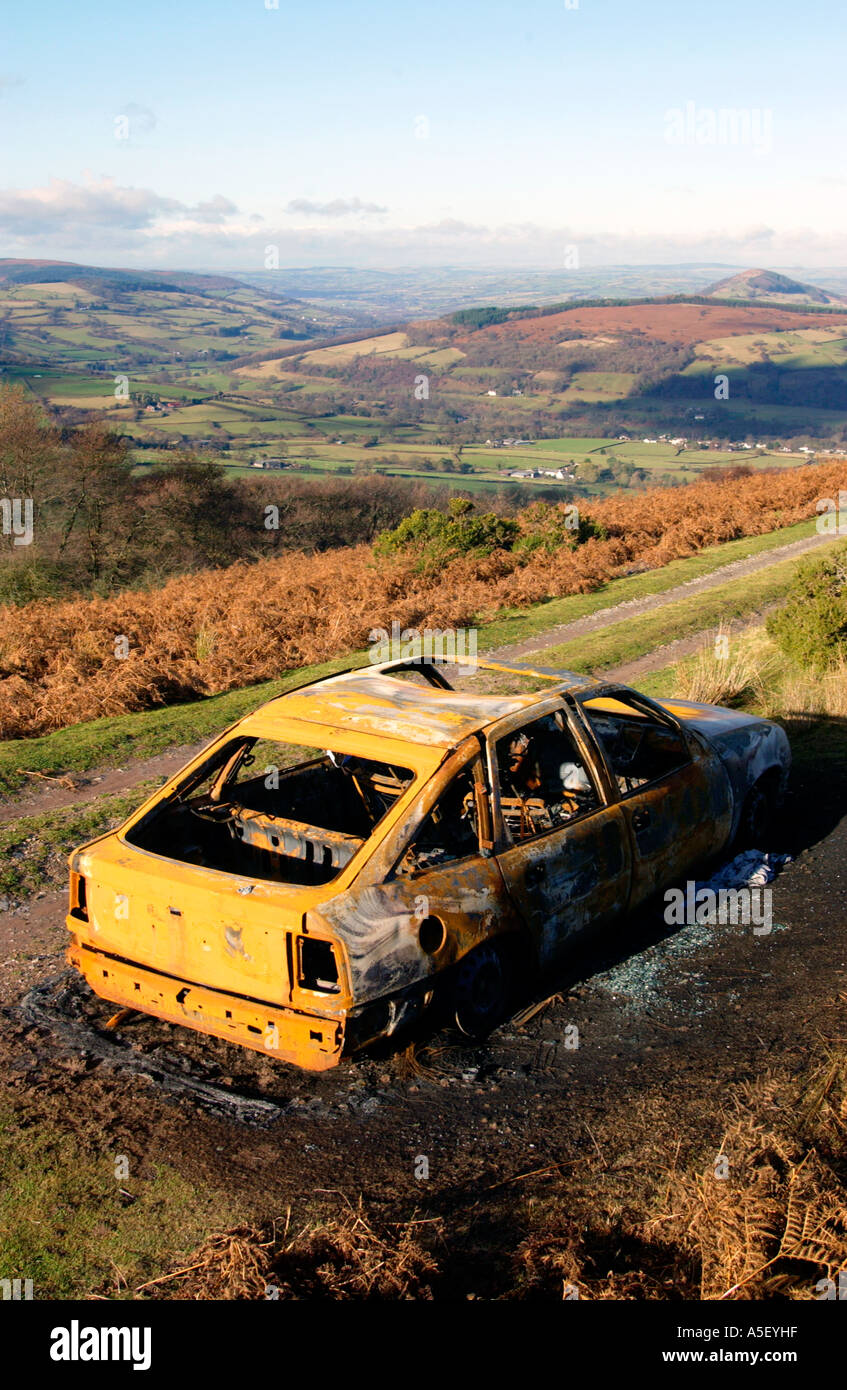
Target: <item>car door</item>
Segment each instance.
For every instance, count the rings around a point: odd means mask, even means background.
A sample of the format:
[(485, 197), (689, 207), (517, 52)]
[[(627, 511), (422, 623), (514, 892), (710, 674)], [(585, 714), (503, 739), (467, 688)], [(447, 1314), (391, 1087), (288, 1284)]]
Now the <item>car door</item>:
[(703, 743), (679, 724), (669, 713), (644, 696), (624, 687), (610, 687), (577, 697), (577, 705), (604, 760), (629, 829), (633, 852), (631, 908), (689, 872), (725, 845), (731, 815), (731, 794), (726, 776), (716, 776), (712, 758)]
[[(549, 964), (579, 931), (608, 923), (625, 910), (630, 890), (631, 851), (625, 818), (607, 782), (603, 765), (568, 704), (557, 696), (499, 722), (488, 735), (489, 776), (494, 810), (495, 855), (507, 889), (533, 938), (540, 965)], [(527, 744), (536, 766), (519, 763)]]
[(349, 957), (356, 1000), (361, 1004), (396, 992), (416, 983), (424, 983), (490, 936), (522, 928), (521, 919), (505, 889), (497, 863), (491, 852), (490, 805), (480, 744), (473, 738), (453, 754), (432, 780), (408, 818), (386, 840), (350, 891), (320, 907), (323, 918), (342, 935)]

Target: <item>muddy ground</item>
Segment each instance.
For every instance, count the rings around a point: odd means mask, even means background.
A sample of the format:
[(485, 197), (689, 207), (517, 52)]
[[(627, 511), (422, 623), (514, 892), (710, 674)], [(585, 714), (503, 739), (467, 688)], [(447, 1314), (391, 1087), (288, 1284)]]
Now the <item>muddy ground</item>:
[[(126, 1153), (141, 1174), (164, 1159), (195, 1185), (230, 1191), (246, 1218), (263, 1222), (316, 1205), (331, 1211), (362, 1197), (371, 1218), (383, 1224), (413, 1219), (439, 1233), (440, 1294), (449, 1297), (498, 1297), (514, 1287), (516, 1250), (540, 1220), (575, 1219), (589, 1232), (597, 1268), (667, 1268), (659, 1224), (648, 1242), (621, 1241), (614, 1233), (621, 1220), (642, 1224), (661, 1206), (671, 1170), (703, 1166), (719, 1151), (725, 1118), (740, 1084), (776, 1066), (801, 1075), (843, 1031), (847, 1006), (847, 936), (844, 907), (847, 882), (847, 778), (842, 764), (824, 766), (807, 757), (799, 766), (774, 848), (795, 855), (774, 884), (774, 930), (755, 936), (751, 926), (667, 928), (658, 907), (643, 912), (605, 940), (585, 945), (558, 976), (543, 982), (534, 998), (555, 997), (525, 1023), (502, 1026), (484, 1046), (466, 1046), (446, 1029), (416, 1039), (415, 1047), (352, 1059), (330, 1073), (308, 1074), (218, 1040), (142, 1017), (121, 1026), (117, 1044), (196, 1070), (225, 1088), (273, 1102), (279, 1109), (264, 1126), (233, 1123), (190, 1098), (171, 1099), (146, 1077), (129, 1075), (59, 1046), (44, 1029), (25, 1025), (16, 1009), (28, 988), (62, 970), (64, 895), (52, 894), (0, 918), (0, 1082), (22, 1125), (51, 1124), (96, 1153)], [(664, 1296), (696, 1298), (696, 1271), (677, 1263)], [(89, 1020), (102, 1025), (110, 1006), (91, 1001)]]

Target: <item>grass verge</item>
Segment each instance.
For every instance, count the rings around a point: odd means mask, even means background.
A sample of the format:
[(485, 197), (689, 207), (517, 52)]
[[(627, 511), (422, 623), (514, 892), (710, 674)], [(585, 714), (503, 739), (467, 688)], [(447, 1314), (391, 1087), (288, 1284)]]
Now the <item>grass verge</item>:
[(0, 796), (8, 796), (28, 783), (24, 771), (56, 774), (119, 766), (124, 763), (151, 757), (168, 749), (207, 740), (264, 702), (295, 686), (367, 662), (365, 653), (294, 671), (281, 678), (194, 702), (90, 721), (35, 738), (10, 740), (0, 743)]
[(747, 537), (706, 548), (692, 556), (671, 562), (663, 567), (614, 580), (589, 593), (572, 595), (550, 600), (524, 608), (504, 609), (484, 624), (484, 644), (487, 649), (526, 640), (558, 626), (578, 620), (615, 605), (653, 596), (709, 575), (727, 565), (815, 535), (815, 520), (808, 520), (761, 536)]
[(46, 889), (64, 886), (67, 880), (67, 857), (75, 847), (119, 825), (163, 779), (136, 784), (128, 793), (101, 797), (79, 806), (71, 805), (57, 810), (19, 818), (0, 824), (0, 894), (18, 899)]
[(586, 672), (619, 665), (631, 661), (668, 643), (752, 614), (784, 597), (791, 587), (800, 559), (788, 559), (760, 572), (729, 581), (703, 593), (679, 600), (638, 617), (620, 620), (599, 631), (543, 650), (543, 664)]

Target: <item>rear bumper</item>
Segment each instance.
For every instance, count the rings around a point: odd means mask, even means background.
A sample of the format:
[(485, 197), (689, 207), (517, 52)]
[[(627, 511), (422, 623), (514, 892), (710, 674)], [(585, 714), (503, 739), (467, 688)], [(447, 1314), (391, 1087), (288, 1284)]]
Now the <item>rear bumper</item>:
[(239, 1044), (309, 1070), (324, 1070), (337, 1065), (343, 1052), (345, 1019), (304, 1013), (248, 999), (171, 977), (97, 950), (77, 941), (68, 948), (68, 961), (80, 971), (95, 994), (114, 1003)]

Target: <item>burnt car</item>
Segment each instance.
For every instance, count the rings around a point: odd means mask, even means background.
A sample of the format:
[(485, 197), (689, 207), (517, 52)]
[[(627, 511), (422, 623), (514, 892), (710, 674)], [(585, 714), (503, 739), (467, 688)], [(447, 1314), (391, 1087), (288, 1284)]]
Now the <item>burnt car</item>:
[[(358, 669), (288, 691), (226, 730), (117, 829), (76, 851), (70, 859), (69, 959), (103, 999), (318, 1070), (336, 1065), (342, 1055), (392, 1034), (443, 998), (464, 1034), (480, 1037), (503, 1017), (521, 968), (547, 968), (586, 928), (603, 928), (738, 840), (761, 841), (770, 811), (783, 792), (791, 759), (787, 738), (778, 725), (731, 710), (676, 700), (658, 702), (625, 687), (566, 672), (475, 662), (472, 690), (453, 688), (441, 665), (407, 660)], [(455, 663), (452, 680), (468, 683), (467, 668)]]

